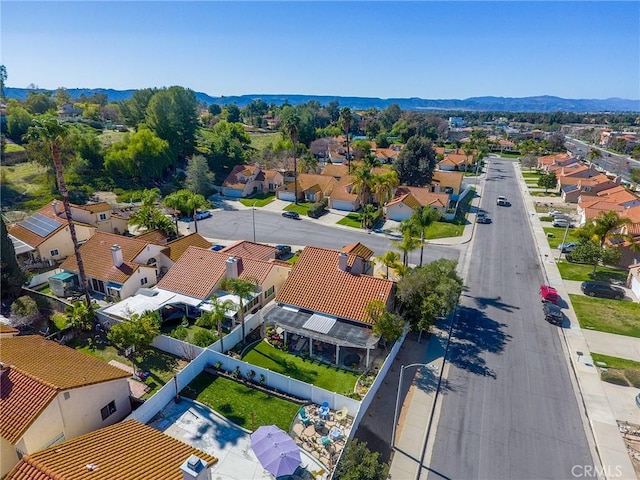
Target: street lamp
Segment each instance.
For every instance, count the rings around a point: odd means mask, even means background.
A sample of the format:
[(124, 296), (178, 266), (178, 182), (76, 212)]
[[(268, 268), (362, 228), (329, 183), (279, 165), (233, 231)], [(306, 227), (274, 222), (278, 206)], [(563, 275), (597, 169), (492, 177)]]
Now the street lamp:
[(257, 201), (258, 200), (255, 200), (252, 206), (252, 217), (253, 235), (253, 241), (255, 244), (256, 240), (255, 219), (255, 205)]
[(565, 246), (567, 235), (568, 237), (568, 230), (573, 220), (573, 216), (569, 216), (569, 220), (567, 220), (567, 224), (565, 228), (565, 233), (564, 231), (563, 239), (560, 245), (560, 255), (559, 253), (558, 261), (560, 261), (562, 257), (562, 254)]
[(400, 399), (402, 387), (402, 383), (404, 371), (406, 368), (422, 366), (423, 367), (428, 367), (428, 364), (417, 363), (413, 363), (415, 364), (403, 365), (401, 366), (396, 402), (394, 416), (393, 430), (392, 431), (391, 447), (395, 449), (395, 443), (396, 429), (398, 421), (399, 409)]

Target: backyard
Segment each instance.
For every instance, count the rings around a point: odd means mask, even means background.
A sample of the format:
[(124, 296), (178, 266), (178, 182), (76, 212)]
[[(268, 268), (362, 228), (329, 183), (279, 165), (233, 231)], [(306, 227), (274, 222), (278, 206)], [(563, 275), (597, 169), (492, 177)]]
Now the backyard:
[(570, 298), (581, 328), (640, 338), (640, 324), (637, 319), (640, 318), (640, 304), (631, 302), (592, 298), (580, 295), (570, 294)]
[(327, 390), (345, 395), (349, 395), (354, 391), (354, 387), (359, 376), (358, 373), (345, 370), (307, 358), (300, 357), (276, 348), (265, 341), (260, 341), (242, 357), (245, 362), (268, 369)]
[(292, 421), (300, 407), (299, 404), (274, 396), (226, 378), (216, 376), (206, 372), (202, 372), (181, 391), (181, 395), (198, 401), (210, 407), (238, 425), (252, 431), (262, 425), (276, 425), (288, 433)]

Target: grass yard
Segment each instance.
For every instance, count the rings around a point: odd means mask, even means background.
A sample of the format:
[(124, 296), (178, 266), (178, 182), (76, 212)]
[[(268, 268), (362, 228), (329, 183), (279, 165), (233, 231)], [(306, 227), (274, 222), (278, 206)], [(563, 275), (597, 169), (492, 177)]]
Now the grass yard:
[(464, 226), (456, 223), (437, 221), (432, 224), (426, 229), (425, 234), (425, 239), (430, 240), (435, 239), (452, 237), (461, 236), (464, 231)]
[[(630, 385), (636, 388), (640, 388), (640, 362), (605, 355), (596, 353), (592, 353), (591, 355), (595, 365), (600, 369), (601, 380), (624, 386)], [(598, 365), (599, 363), (607, 364), (605, 366)]]
[(5, 153), (23, 152), (26, 149), (22, 146), (17, 144), (11, 143), (7, 143), (5, 146)]
[(618, 282), (625, 282), (628, 275), (626, 271), (616, 269), (608, 267), (598, 267), (595, 276), (590, 276), (593, 270), (593, 266), (569, 262), (563, 260), (557, 263), (561, 276), (564, 280), (584, 281), (591, 280), (595, 280), (609, 282), (613, 281)]
[(267, 205), (275, 200), (275, 193), (265, 193), (257, 195), (248, 198), (239, 198), (239, 202), (248, 207), (253, 207), (251, 206), (259, 207), (263, 207)]
[(263, 340), (257, 344), (244, 355), (244, 361), (299, 380), (327, 390), (346, 395), (352, 393), (358, 377), (357, 373), (344, 370), (313, 360), (303, 358), (275, 348)]
[[(198, 345), (198, 344), (195, 340), (196, 333), (200, 331), (210, 332), (216, 340), (213, 341), (217, 341), (218, 337), (216, 328), (212, 329), (205, 328), (198, 326), (194, 324), (190, 324), (186, 329), (187, 335), (183, 340), (184, 341), (194, 345)], [(172, 322), (168, 324), (164, 324), (161, 328), (161, 333), (175, 338), (179, 338), (175, 334), (176, 329), (180, 326), (180, 322)], [(205, 347), (209, 345), (199, 345), (200, 346)]]
[(576, 295), (570, 294), (570, 298), (580, 324), (581, 328), (640, 338), (640, 304), (632, 302), (592, 298), (580, 295)]
[(360, 214), (356, 213), (350, 213), (337, 222), (337, 224), (351, 227), (360, 229), (362, 224), (361, 225)]
[(272, 143), (276, 142), (281, 138), (281, 134), (278, 132), (274, 133), (248, 133), (251, 140), (251, 146), (256, 149), (261, 151), (267, 146)]
[[(145, 399), (150, 397), (173, 377), (177, 371), (181, 370), (186, 365), (185, 361), (154, 348), (148, 348), (144, 355), (137, 355), (135, 359), (137, 369), (151, 372), (145, 383), (150, 389), (142, 398)], [(80, 339), (74, 339), (69, 346), (108, 363), (111, 359), (130, 366), (132, 365), (131, 360), (119, 354), (118, 350), (107, 342), (93, 342), (91, 339), (84, 338)]]
[(298, 261), (299, 257), (300, 254), (297, 252), (294, 254), (289, 259), (285, 260), (293, 266)]
[(530, 181), (537, 180), (541, 175), (541, 174), (535, 171), (530, 171), (526, 170), (528, 171), (522, 171), (522, 175), (525, 179), (526, 181)]
[(0, 166), (1, 189), (0, 193), (4, 206), (20, 207), (25, 209), (34, 210), (51, 201), (55, 197), (52, 193), (53, 177), (47, 174), (47, 169), (34, 162), (26, 162), (8, 166)]
[(307, 217), (309, 208), (312, 206), (312, 203), (306, 202), (299, 202), (298, 204), (292, 203), (286, 207), (285, 208), (284, 210), (289, 211), (295, 211), (299, 213), (299, 214)]
[[(563, 240), (564, 235), (566, 228), (547, 227), (543, 229), (547, 235), (547, 239), (549, 244), (552, 249), (557, 249), (558, 246)], [(575, 234), (575, 229), (569, 228), (567, 236), (566, 243), (573, 242), (577, 243), (579, 239)], [(548, 236), (549, 233), (553, 234), (553, 238)], [(559, 255), (559, 249), (558, 252)]]
[(286, 432), (288, 432), (293, 419), (299, 409), (300, 405), (246, 386), (229, 379), (215, 376), (206, 372), (202, 372), (186, 387), (181, 391), (181, 395), (194, 399), (210, 407), (223, 415), (229, 420), (246, 429), (253, 430), (261, 426), (274, 424)]

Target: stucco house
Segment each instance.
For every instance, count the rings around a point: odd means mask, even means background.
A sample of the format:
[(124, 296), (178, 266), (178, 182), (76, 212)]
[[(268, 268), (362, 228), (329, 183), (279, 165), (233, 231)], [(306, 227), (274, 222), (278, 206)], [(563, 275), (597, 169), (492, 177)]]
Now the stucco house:
[(355, 177), (351, 175), (344, 176), (336, 184), (329, 197), (329, 208), (344, 211), (357, 211), (361, 206), (360, 196), (353, 192), (354, 183)]
[(465, 171), (470, 169), (474, 162), (475, 154), (467, 155), (462, 151), (458, 150), (457, 151), (445, 154), (444, 159), (437, 163), (438, 169), (448, 171)]
[[(74, 254), (74, 249), (66, 218), (62, 216), (62, 205), (58, 202), (53, 202), (42, 207), (35, 213), (21, 222), (9, 226), (8, 233), (13, 244), (17, 260), (26, 268), (34, 267), (51, 266)], [(74, 224), (78, 243), (82, 244), (91, 238), (97, 231), (97, 226), (78, 222), (74, 217)]]
[(364, 364), (368, 367), (371, 350), (377, 347), (379, 338), (373, 334), (371, 319), (367, 312), (367, 306), (371, 300), (381, 300), (389, 311), (394, 308), (395, 286), (393, 281), (378, 278), (365, 274), (366, 260), (358, 254), (357, 248), (350, 254), (342, 251), (308, 246), (302, 252), (294, 269), (275, 299), (278, 305), (265, 314), (265, 324), (284, 330), (285, 342), (296, 337), (296, 343), (301, 342), (312, 357), (316, 356), (341, 366), (352, 358), (360, 362), (364, 356)]
[(561, 194), (564, 201), (568, 203), (578, 203), (579, 198), (590, 195), (595, 197), (597, 193), (617, 186), (617, 184), (604, 175), (600, 174), (590, 178), (580, 178), (575, 184), (563, 186), (561, 189)]
[(422, 206), (428, 206), (437, 210), (441, 215), (445, 215), (451, 201), (450, 194), (432, 192), (430, 188), (426, 187), (401, 186), (396, 189), (394, 198), (385, 204), (384, 211), (386, 216), (389, 220), (400, 221), (410, 218), (416, 209)]
[(70, 348), (36, 335), (0, 338), (0, 391), (0, 410), (2, 414), (0, 425), (0, 477), (4, 475), (24, 456), (120, 421), (131, 412), (129, 381), (130, 373)]
[(464, 173), (454, 171), (434, 170), (430, 186), (430, 190), (435, 193), (445, 193), (451, 195), (451, 200), (456, 201), (463, 190), (463, 185)]
[(635, 296), (640, 303), (640, 262), (629, 266), (629, 274), (627, 280), (627, 287), (631, 289)]
[[(298, 200), (303, 200), (309, 202), (318, 202), (324, 198), (329, 196), (337, 184), (336, 178), (328, 175), (302, 173), (298, 175), (297, 181), (298, 193)], [(283, 185), (276, 189), (276, 195), (278, 199), (293, 202), (295, 198), (295, 184), (291, 182)]]
[[(128, 219), (114, 212), (110, 204), (106, 202), (99, 202), (82, 205), (71, 204), (71, 214), (74, 221), (79, 222), (95, 226), (99, 232), (100, 231), (117, 234), (122, 234), (127, 231)], [(62, 209), (61, 217), (67, 219), (63, 209)], [(60, 204), (56, 207), (60, 210), (62, 206), (60, 202), (55, 202)]]
[(206, 480), (210, 480), (210, 467), (217, 462), (216, 458), (135, 420), (129, 420), (103, 428), (36, 453), (31, 453), (23, 457), (4, 480), (53, 480), (64, 479), (85, 480), (108, 479)]
[(254, 165), (236, 165), (221, 186), (221, 194), (225, 196), (236, 198), (241, 198), (265, 192), (273, 192), (284, 183), (284, 178), (282, 174), (275, 170), (270, 170), (262, 169), (258, 163)]

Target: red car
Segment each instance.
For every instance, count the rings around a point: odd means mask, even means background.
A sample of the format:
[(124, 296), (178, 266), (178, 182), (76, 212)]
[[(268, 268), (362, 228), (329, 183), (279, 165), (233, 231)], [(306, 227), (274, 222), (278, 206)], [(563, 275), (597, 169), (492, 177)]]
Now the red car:
[(541, 285), (539, 291), (543, 301), (547, 301), (555, 304), (559, 301), (559, 296), (555, 288), (547, 285)]

